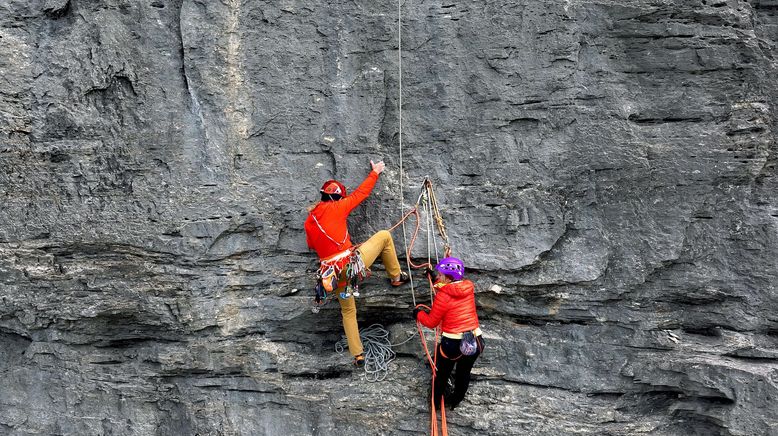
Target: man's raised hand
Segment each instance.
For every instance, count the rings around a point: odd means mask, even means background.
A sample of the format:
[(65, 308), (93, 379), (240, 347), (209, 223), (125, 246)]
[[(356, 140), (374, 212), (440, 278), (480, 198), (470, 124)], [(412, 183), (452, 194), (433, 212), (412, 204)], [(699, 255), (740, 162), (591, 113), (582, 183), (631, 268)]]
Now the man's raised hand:
[(372, 167), (372, 170), (378, 174), (380, 174), (384, 171), (385, 167), (385, 163), (382, 161), (380, 161), (376, 163), (371, 160), (370, 162)]

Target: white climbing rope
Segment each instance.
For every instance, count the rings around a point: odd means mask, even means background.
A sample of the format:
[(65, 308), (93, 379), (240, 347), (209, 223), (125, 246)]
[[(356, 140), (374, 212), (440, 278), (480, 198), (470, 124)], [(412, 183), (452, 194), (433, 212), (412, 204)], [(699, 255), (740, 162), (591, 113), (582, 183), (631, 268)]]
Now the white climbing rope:
[[(397, 7), (398, 5), (398, 103), (399, 141), (399, 183), (401, 216), (405, 216), (404, 207), (404, 192), (403, 146), (403, 126), (402, 107), (403, 103), (402, 98), (403, 94), (402, 77), (403, 73), (402, 66), (402, 0), (398, 0)], [(407, 233), (404, 220), (402, 226), (404, 250), (406, 255), (406, 264), (413, 305), (416, 306), (415, 290), (412, 271), (410, 261), (410, 253), (408, 252)]]
[[(437, 239), (435, 235), (435, 231), (433, 229), (434, 224), (433, 221), (434, 213), (432, 207), (431, 201), (427, 200), (424, 205), (425, 215), (427, 226), (428, 250), (427, 256), (428, 258), (428, 262), (432, 267), (440, 261), (439, 257), (437, 243)], [(435, 259), (436, 261), (433, 265), (432, 260), (432, 254), (433, 250), (435, 254)]]
[[(432, 219), (433, 219), (432, 202), (428, 197), (425, 202), (425, 216), (427, 227), (427, 235), (426, 235), (428, 243), (427, 250), (427, 259), (431, 269), (439, 262), (437, 244), (432, 226), (433, 226)], [(434, 265), (431, 261), (431, 255), (432, 251), (431, 247), (434, 247), (436, 261)], [(432, 288), (430, 288), (430, 301), (433, 301), (434, 297)]]
[[(374, 324), (366, 328), (360, 329), (359, 334), (363, 345), (365, 361), (364, 369), (366, 380), (370, 382), (377, 382), (385, 380), (388, 374), (389, 369), (389, 365), (396, 357), (393, 347), (405, 344), (415, 337), (415, 334), (411, 334), (408, 339), (398, 343), (392, 344), (389, 339), (389, 332), (379, 324)], [(343, 353), (347, 346), (347, 339), (344, 337), (335, 344), (335, 351), (339, 353)]]

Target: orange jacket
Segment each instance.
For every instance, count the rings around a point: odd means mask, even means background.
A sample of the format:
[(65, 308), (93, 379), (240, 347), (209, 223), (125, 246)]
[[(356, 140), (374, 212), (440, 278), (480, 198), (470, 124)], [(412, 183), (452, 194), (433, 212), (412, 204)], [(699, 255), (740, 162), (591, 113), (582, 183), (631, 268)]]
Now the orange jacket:
[(353, 193), (337, 201), (320, 202), (312, 209), (307, 218), (304, 225), (308, 247), (316, 251), (320, 259), (325, 259), (345, 250), (352, 246), (346, 220), (351, 211), (369, 196), (377, 181), (379, 174), (372, 171)]
[(474, 330), (480, 326), (476, 310), (474, 291), (474, 284), (468, 280), (461, 280), (444, 285), (437, 292), (429, 314), (423, 311), (418, 313), (417, 320), (429, 328), (434, 328), (441, 324), (442, 332), (456, 334)]

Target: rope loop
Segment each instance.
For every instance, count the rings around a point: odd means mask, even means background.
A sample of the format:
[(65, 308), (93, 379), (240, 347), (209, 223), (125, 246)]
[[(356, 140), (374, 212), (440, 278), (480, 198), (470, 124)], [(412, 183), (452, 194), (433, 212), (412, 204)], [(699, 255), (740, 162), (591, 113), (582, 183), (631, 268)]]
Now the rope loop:
[[(373, 324), (368, 327), (360, 330), (359, 333), (363, 346), (365, 361), (364, 369), (365, 373), (365, 377), (368, 382), (378, 382), (386, 380), (389, 370), (389, 364), (396, 358), (396, 354), (393, 348), (404, 344), (410, 341), (415, 335), (411, 335), (405, 340), (396, 344), (392, 344), (389, 338), (390, 334), (381, 324)], [(343, 353), (348, 345), (346, 338), (344, 337), (335, 344), (335, 351), (339, 353)]]

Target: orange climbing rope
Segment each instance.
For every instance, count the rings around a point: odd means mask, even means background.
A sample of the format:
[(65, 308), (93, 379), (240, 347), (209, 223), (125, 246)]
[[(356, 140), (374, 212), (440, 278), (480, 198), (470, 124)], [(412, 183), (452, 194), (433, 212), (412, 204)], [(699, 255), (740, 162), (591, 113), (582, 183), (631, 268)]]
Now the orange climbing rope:
[[(428, 262), (420, 264), (413, 263), (411, 253), (420, 229), (420, 221), (418, 213), (418, 207), (425, 195), (428, 203), (428, 209), (434, 219), (444, 244), (445, 257), (450, 255), (451, 249), (431, 182), (428, 178), (425, 178), (421, 193), (415, 207), (411, 210), (416, 214), (416, 227), (407, 250), (406, 254), (409, 265), (415, 268), (433, 267), (428, 253)], [(431, 357), (421, 324), (417, 321), (416, 325), (425, 354), (431, 368), (430, 407), (431, 414), (430, 421), (430, 436), (448, 436), (444, 400), (441, 396), (440, 409), (440, 427), (438, 427), (438, 420), (434, 389), (435, 384), (438, 352), (438, 344), (441, 332), (439, 327), (435, 329), (435, 349)], [(430, 287), (431, 300), (434, 296), (435, 291), (432, 279), (428, 275), (427, 280)], [(427, 236), (429, 249), (432, 232), (429, 226)], [(430, 309), (427, 305), (415, 305), (416, 307)]]
[[(425, 178), (420, 196), (414, 208), (408, 213), (403, 215), (400, 221), (391, 230), (403, 224), (403, 242), (406, 244), (406, 233), (404, 223), (411, 214), (416, 214), (416, 228), (409, 245), (406, 245), (406, 259), (409, 272), (411, 268), (432, 267), (428, 253), (428, 260), (426, 264), (417, 265), (412, 262), (411, 252), (420, 228), (420, 222), (418, 212), (418, 208), (422, 198), (426, 194), (431, 205), (430, 210), (435, 217), (437, 226), (445, 245), (444, 256), (449, 257), (451, 251), (444, 225), (437, 204), (437, 200), (432, 189), (432, 185), (428, 178)], [(397, 0), (398, 24), (397, 28), (398, 48), (398, 110), (399, 132), (398, 138), (399, 142), (399, 177), (400, 211), (404, 212), (403, 183), (404, 172), (403, 167), (403, 83), (402, 78), (403, 74), (402, 43), (402, 0)], [(430, 356), (425, 339), (418, 322), (417, 325), (427, 357), (431, 361), (432, 377), (432, 385), (434, 386), (437, 352), (436, 346), (434, 361)], [(431, 398), (431, 436), (437, 436), (437, 416), (434, 404), (434, 396)], [(441, 428), (443, 436), (448, 436), (444, 407), (441, 399)], [(410, 282), (413, 303), (416, 307), (415, 292), (411, 275)], [(430, 298), (434, 297), (434, 288), (430, 279), (428, 279), (430, 286)], [(436, 328), (436, 344), (440, 330)], [(429, 237), (431, 232), (428, 226), (428, 249), (429, 247)]]
[[(438, 231), (444, 243), (444, 254), (447, 258), (452, 253), (443, 221), (434, 192), (431, 181), (426, 177), (422, 185), (421, 192), (415, 205), (411, 210), (404, 214), (398, 222), (389, 229), (391, 231), (400, 226), (412, 216), (415, 216), (416, 222), (415, 228), (409, 244), (406, 248), (406, 259), (410, 267), (416, 269), (433, 267), (428, 252), (428, 259), (426, 263), (417, 264), (413, 262), (411, 253), (418, 236), (421, 226), (421, 222), (419, 214), (419, 207), (423, 199), (428, 202), (427, 208), (435, 222)], [(417, 328), (423, 348), (431, 369), (431, 385), (430, 406), (431, 410), (430, 427), (430, 436), (448, 436), (444, 400), (441, 396), (440, 411), (440, 426), (438, 426), (438, 419), (434, 398), (434, 389), (436, 376), (437, 350), (441, 331), (439, 327), (435, 329), (435, 346), (434, 353), (430, 354), (421, 324), (417, 322)], [(411, 284), (411, 290), (415, 307), (431, 309), (428, 305), (416, 305), (415, 298), (415, 291)], [(428, 283), (430, 287), (430, 297), (434, 297), (435, 292), (432, 280), (428, 276)], [(433, 233), (428, 225), (428, 251), (429, 249), (429, 241)]]
[[(431, 371), (430, 404), (431, 415), (430, 422), (430, 434), (433, 436), (438, 436), (438, 427), (437, 412), (435, 404), (435, 397), (434, 386), (435, 386), (438, 350), (437, 343), (438, 343), (441, 331), (439, 327), (435, 329), (435, 347), (433, 356), (431, 356), (428, 348), (426, 339), (421, 324), (417, 321), (417, 329), (427, 359), (430, 365)], [(441, 414), (440, 427), (443, 436), (447, 436), (447, 424), (446, 420), (444, 398), (441, 396), (440, 409)], [(431, 310), (428, 306), (419, 304), (415, 307), (424, 308)], [(430, 286), (432, 286), (431, 279)]]
[[(415, 206), (402, 216), (399, 221), (389, 228), (389, 232), (395, 230), (412, 216), (415, 216), (416, 222), (414, 232), (409, 244), (406, 248), (406, 259), (410, 267), (416, 269), (433, 267), (428, 252), (428, 261), (420, 264), (413, 263), (411, 253), (418, 236), (421, 226), (421, 222), (419, 214), (419, 207), (423, 199), (428, 202), (427, 208), (435, 222), (438, 231), (444, 243), (444, 254), (447, 258), (451, 253), (451, 248), (431, 181), (425, 177), (421, 191)], [(439, 327), (435, 329), (435, 346), (434, 353), (430, 354), (427, 343), (421, 324), (417, 322), (417, 328), (423, 348), (431, 369), (431, 385), (430, 406), (431, 410), (430, 429), (431, 436), (448, 436), (444, 400), (441, 396), (440, 411), (440, 426), (438, 426), (437, 412), (434, 399), (434, 388), (436, 376), (436, 367), (438, 351), (437, 342), (438, 344), (441, 332)], [(411, 284), (414, 306), (432, 310), (429, 306), (415, 304), (415, 291)], [(434, 298), (435, 290), (431, 278), (427, 277), (430, 288), (430, 296)], [(429, 248), (429, 241), (432, 236), (432, 232), (428, 225), (428, 250)], [(353, 248), (359, 248), (360, 243)]]
[(412, 261), (411, 253), (419, 233), (421, 226), (421, 222), (419, 218), (419, 208), (420, 204), (425, 197), (430, 204), (430, 208), (438, 230), (444, 242), (444, 257), (450, 256), (451, 250), (446, 231), (433, 189), (431, 181), (426, 177), (422, 185), (422, 189), (415, 206), (402, 216), (400, 220), (387, 230), (392, 231), (407, 221), (411, 216), (415, 216), (416, 222), (415, 228), (411, 240), (405, 252), (411, 266), (416, 269), (434, 266), (428, 261), (427, 263), (417, 264)]

